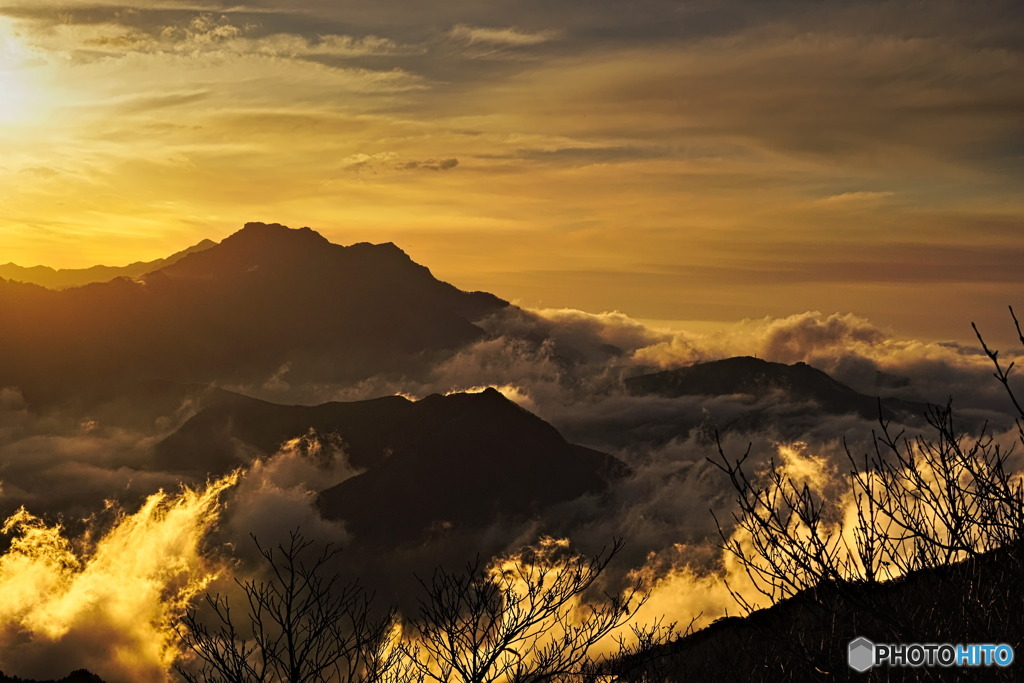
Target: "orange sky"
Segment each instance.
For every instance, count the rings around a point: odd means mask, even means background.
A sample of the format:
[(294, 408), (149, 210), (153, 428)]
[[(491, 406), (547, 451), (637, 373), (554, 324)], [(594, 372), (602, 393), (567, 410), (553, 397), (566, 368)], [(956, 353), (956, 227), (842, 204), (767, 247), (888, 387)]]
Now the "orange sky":
[(857, 313), (909, 335), (967, 338), (970, 320), (1003, 324), (1006, 304), (1024, 305), (1020, 263), (1024, 262), (1024, 11), (1014, 2), (767, 3), (650, 1), (445, 3), (443, 10), (409, 2), (341, 3), (313, 0), (235, 4), (208, 0), (7, 0), (0, 11), (0, 262), (75, 267), (161, 257), (206, 238), (221, 239), (250, 219), (313, 227), (337, 243), (394, 241), (440, 277), (468, 289), (485, 289), (528, 306), (570, 306), (592, 311), (618, 309), (642, 318), (725, 320), (819, 310)]

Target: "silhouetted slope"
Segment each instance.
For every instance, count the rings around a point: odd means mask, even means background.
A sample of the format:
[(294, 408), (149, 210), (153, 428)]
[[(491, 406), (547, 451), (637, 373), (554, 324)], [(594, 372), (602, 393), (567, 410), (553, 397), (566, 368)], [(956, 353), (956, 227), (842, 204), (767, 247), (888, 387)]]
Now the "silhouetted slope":
[(642, 666), (618, 678), (622, 683), (648, 681), (804, 681), (837, 680), (865, 681), (904, 680), (1022, 680), (1018, 661), (1006, 669), (881, 667), (860, 674), (847, 666), (847, 643), (862, 636), (876, 643), (1007, 643), (1013, 645), (1019, 656), (1024, 637), (1024, 614), (1020, 591), (1024, 551), (1018, 546), (1002, 548), (960, 563), (917, 571), (886, 583), (825, 583), (744, 618), (724, 618), (689, 636), (617, 663), (625, 669), (642, 662)]
[(272, 455), (285, 441), (305, 435), (311, 428), (321, 435), (337, 434), (343, 438), (350, 463), (360, 469), (374, 466), (405, 432), (415, 427), (416, 404), (399, 395), (355, 402), (332, 402), (316, 406), (280, 405), (224, 391), (155, 448), (156, 468), (200, 476), (225, 473), (238, 466), (249, 464), (255, 457)]
[(276, 450), (282, 442), (314, 429), (321, 435), (337, 435), (343, 440), (351, 464), (366, 471), (320, 494), (319, 509), (326, 518), (343, 519), (359, 541), (390, 543), (413, 539), (434, 525), (471, 526), (486, 525), (501, 517), (531, 515), (546, 506), (603, 490), (611, 478), (626, 474), (626, 467), (612, 456), (566, 442), (554, 427), (505, 398), (493, 388), (478, 394), (433, 395), (416, 402), (397, 396), (347, 403), (329, 403), (318, 406), (280, 406), (236, 395), (201, 411), (156, 447), (157, 466), (203, 476), (208, 472), (220, 472)]
[(417, 402), (414, 426), (399, 439), (389, 456), (367, 471), (320, 494), (319, 507), (326, 518), (342, 519), (358, 539), (385, 544), (416, 537), (430, 525), (483, 526), (500, 518), (531, 516), (546, 506), (603, 490), (611, 477), (624, 475), (627, 468), (611, 456), (566, 442), (555, 428), (490, 388), (481, 394), (434, 395)]
[(45, 681), (34, 679), (28, 679), (15, 676), (9, 676), (0, 671), (0, 683), (104, 683), (101, 678), (85, 669), (79, 669), (72, 672), (63, 678), (58, 680), (49, 680)]
[(78, 269), (56, 269), (46, 266), (25, 267), (12, 263), (0, 265), (0, 278), (42, 286), (51, 289), (61, 289), (99, 282), (107, 282), (119, 277), (136, 278), (174, 263), (189, 254), (207, 249), (217, 244), (211, 240), (205, 239), (195, 245), (164, 258), (146, 262), (134, 262), (125, 266), (109, 266), (99, 265)]
[(279, 225), (252, 223), (214, 247), (191, 254), (137, 282), (121, 279), (56, 292), (0, 280), (0, 319), (5, 320), (5, 333), (0, 339), (0, 386), (19, 386), (31, 398), (115, 386), (126, 381), (160, 379), (183, 383), (264, 382), (277, 372), (287, 371), (286, 380), (351, 380), (386, 371), (412, 371), (433, 354), (455, 349), (483, 336), (473, 321), (508, 304), (487, 293), (467, 293), (437, 279), (392, 244), (336, 246), (308, 228), (295, 231)]
[[(626, 379), (626, 386), (633, 394), (653, 394), (672, 397), (695, 395), (718, 396), (744, 394), (760, 399), (775, 395), (783, 402), (813, 402), (821, 411), (831, 414), (856, 414), (867, 419), (879, 419), (879, 398), (862, 394), (835, 380), (825, 373), (801, 362), (789, 365), (748, 357), (735, 357)], [(918, 417), (925, 413), (928, 405), (889, 398), (881, 398), (882, 417), (886, 419)]]

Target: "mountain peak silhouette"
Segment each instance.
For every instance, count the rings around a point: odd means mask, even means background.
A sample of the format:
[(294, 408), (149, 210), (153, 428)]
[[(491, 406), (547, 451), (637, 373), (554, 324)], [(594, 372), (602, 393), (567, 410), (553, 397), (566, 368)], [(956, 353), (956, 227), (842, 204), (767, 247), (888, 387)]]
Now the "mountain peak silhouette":
[[(363, 291), (365, 286), (375, 282), (392, 289), (408, 288), (447, 289), (450, 294), (460, 291), (436, 280), (427, 268), (414, 262), (404, 251), (391, 242), (380, 244), (360, 242), (345, 246), (332, 243), (319, 233), (307, 227), (295, 229), (276, 223), (250, 222), (212, 248), (186, 256), (179, 261), (149, 275), (145, 280), (156, 284), (166, 280), (211, 280), (222, 283), (236, 281), (250, 283), (268, 281), (283, 289), (296, 289), (324, 287), (340, 284)], [(508, 304), (491, 296), (489, 303)]]
[(277, 242), (282, 244), (285, 239), (295, 242), (303, 242), (323, 246), (332, 244), (319, 233), (308, 227), (293, 229), (278, 223), (246, 222), (242, 228), (225, 239), (222, 244), (234, 242), (263, 240), (269, 243)]
[(437, 357), (484, 337), (474, 322), (509, 305), (506, 301), (485, 292), (466, 292), (439, 280), (392, 243), (336, 245), (309, 228), (292, 229), (277, 223), (250, 223), (214, 246), (189, 253), (174, 263), (143, 276), (140, 282), (121, 279), (55, 292), (0, 282), (0, 318), (8, 322), (9, 333), (0, 338), (0, 355), (9, 361), (0, 367), (0, 386), (18, 386), (28, 393), (59, 393), (84, 387), (100, 388), (153, 379), (187, 383), (262, 383), (286, 369), (286, 381), (353, 381), (383, 372), (412, 373)]
[(320, 493), (316, 504), (326, 518), (344, 520), (354, 535), (370, 545), (393, 544), (416, 539), (437, 522), (466, 528), (489, 524), (504, 516), (521, 518), (535, 514), (544, 507), (605, 490), (609, 481), (628, 474), (628, 468), (613, 456), (568, 442), (553, 426), (492, 388), (476, 393), (432, 394), (414, 402), (398, 395), (353, 402), (335, 402), (312, 406), (284, 406), (224, 392), (154, 448), (157, 466), (188, 473), (196, 478), (226, 472), (255, 458), (272, 455), (285, 441), (312, 432), (322, 438), (334, 434), (345, 446), (346, 459), (362, 472)]

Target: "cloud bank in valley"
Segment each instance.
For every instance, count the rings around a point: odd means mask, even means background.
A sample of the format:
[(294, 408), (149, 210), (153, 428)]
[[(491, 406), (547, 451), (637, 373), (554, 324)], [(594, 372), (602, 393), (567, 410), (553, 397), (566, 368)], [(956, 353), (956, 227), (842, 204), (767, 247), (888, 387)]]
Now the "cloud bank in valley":
[[(903, 339), (857, 315), (809, 313), (751, 320), (700, 333), (657, 328), (618, 312), (592, 314), (570, 309), (509, 309), (482, 322), (488, 337), (452, 354), (416, 378), (379, 376), (354, 386), (289, 383), (287, 366), (262, 385), (234, 388), (285, 403), (364, 399), (398, 392), (413, 397), (498, 386), (505, 395), (554, 424), (570, 440), (612, 452), (632, 470), (606, 492), (555, 505), (536, 519), (496, 523), (428, 547), (406, 548), (385, 559), (354, 546), (345, 524), (323, 520), (315, 508), (316, 493), (359, 473), (348, 463), (344, 435), (301, 433), (247, 467), (230, 489), (218, 484), (204, 493), (162, 494), (179, 488), (179, 475), (153, 468), (153, 446), (200, 408), (193, 398), (160, 418), (127, 426), (70, 413), (37, 413), (13, 386), (0, 391), (0, 503), (10, 520), (0, 579), (15, 587), (33, 575), (49, 598), (32, 608), (16, 600), (4, 615), (6, 634), (23, 644), (0, 662), (23, 674), (58, 676), (53, 661), (76, 661), (113, 680), (157, 680), (173, 656), (165, 626), (170, 614), (220, 572), (215, 586), (230, 589), (229, 577), (252, 576), (260, 560), (249, 534), (273, 545), (297, 527), (319, 543), (335, 542), (348, 548), (338, 570), (370, 578), (383, 597), (410, 608), (417, 589), (409, 571), (427, 572), (440, 561), (456, 565), (474, 552), (506, 553), (545, 536), (568, 538), (579, 552), (595, 552), (617, 537), (628, 544), (606, 579), (613, 590), (632, 572), (654, 593), (641, 618), (663, 613), (686, 623), (699, 612), (705, 621), (735, 609), (721, 579), (725, 572), (734, 588), (743, 585), (737, 564), (721, 553), (712, 510), (720, 520), (729, 520), (734, 498), (725, 477), (706, 458), (716, 456), (715, 429), (727, 456), (737, 457), (751, 447), (750, 470), (757, 473), (774, 457), (796, 474), (838, 491), (848, 467), (846, 445), (856, 457), (870, 450), (872, 421), (857, 415), (808, 414), (806, 404), (739, 395), (670, 397), (629, 393), (624, 378), (745, 353), (783, 363), (808, 362), (863, 392), (943, 403), (951, 393), (966, 415), (991, 419), (997, 440), (1010, 440), (1007, 399), (991, 376), (991, 362), (975, 347)], [(119, 621), (116, 596), (100, 592), (86, 601), (78, 584), (111, 586), (133, 580), (157, 582), (130, 609), (147, 616), (130, 628)], [(170, 573), (132, 560), (122, 569), (136, 573), (124, 579), (112, 555), (127, 555), (150, 544)], [(97, 620), (118, 633), (100, 651), (82, 627)], [(156, 644), (143, 659), (125, 665), (117, 648), (135, 648), (140, 638)], [(1021, 354), (1010, 347), (1001, 356), (1009, 362)], [(39, 539), (30, 551), (20, 539)]]
[[(788, 364), (804, 362), (827, 373), (860, 392), (943, 405), (952, 397), (954, 405), (972, 414), (999, 414), (1007, 409), (1004, 392), (991, 378), (992, 364), (978, 346), (904, 339), (858, 315), (809, 312), (778, 318), (749, 319), (702, 333), (674, 330), (646, 324), (620, 312), (592, 314), (573, 309), (526, 310), (513, 308), (480, 322), (488, 337), (463, 349), (418, 378), (377, 376), (357, 385), (290, 385), (286, 367), (262, 386), (242, 386), (237, 389), (273, 400), (313, 403), (331, 400), (356, 400), (394, 393), (416, 396), (494, 386), (563, 429), (569, 427), (574, 415), (583, 420), (589, 412), (596, 418), (590, 426), (598, 430), (601, 420), (615, 420), (633, 413), (638, 421), (659, 413), (700, 414), (700, 408), (729, 402), (728, 396), (711, 400), (628, 395), (622, 380), (640, 374), (742, 355)], [(1002, 357), (1011, 361), (1022, 353), (1012, 346), (1003, 348)]]

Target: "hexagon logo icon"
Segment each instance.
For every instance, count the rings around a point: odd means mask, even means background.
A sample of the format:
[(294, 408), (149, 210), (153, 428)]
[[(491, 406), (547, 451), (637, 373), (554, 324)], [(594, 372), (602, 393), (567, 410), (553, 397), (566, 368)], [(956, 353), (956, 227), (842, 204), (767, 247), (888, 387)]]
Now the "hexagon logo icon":
[(873, 666), (874, 662), (874, 643), (863, 637), (859, 637), (849, 643), (848, 650), (848, 663), (851, 668), (861, 673), (865, 672)]

